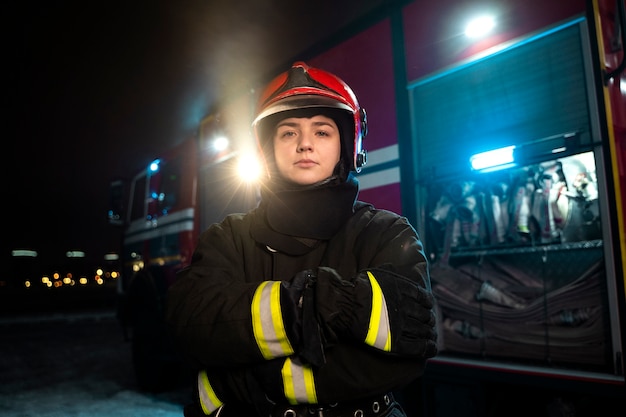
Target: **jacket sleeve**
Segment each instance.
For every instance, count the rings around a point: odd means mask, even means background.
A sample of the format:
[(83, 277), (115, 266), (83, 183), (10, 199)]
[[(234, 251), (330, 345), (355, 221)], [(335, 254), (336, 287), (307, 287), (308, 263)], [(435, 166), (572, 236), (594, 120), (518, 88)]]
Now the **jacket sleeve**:
[(338, 344), (327, 349), (326, 354), (327, 364), (316, 372), (316, 387), (319, 397), (324, 401), (331, 401), (338, 391), (348, 396), (361, 396), (365, 393), (377, 393), (399, 387), (422, 375), (427, 359), (436, 355), (436, 326), (432, 292), (427, 259), (417, 232), (405, 218), (384, 210), (373, 210), (366, 216), (362, 216), (354, 228), (361, 231), (352, 243), (354, 257), (357, 261), (357, 273), (343, 270), (340, 261), (337, 271), (343, 279), (350, 281), (366, 275), (374, 288), (371, 297), (377, 297), (378, 301), (372, 300), (371, 316), (361, 318), (369, 321), (368, 332), (362, 340), (339, 340)]
[(261, 270), (258, 282), (246, 282), (242, 258), (250, 243), (239, 237), (242, 233), (233, 233), (233, 227), (238, 227), (237, 222), (240, 217), (230, 216), (222, 223), (213, 225), (201, 235), (190, 265), (181, 271), (167, 293), (166, 324), (175, 343), (192, 362), (201, 367), (224, 367), (251, 364), (260, 361), (294, 354), (298, 341), (298, 310), (294, 304), (298, 296), (289, 296), (288, 283), (263, 279)]
[[(340, 337), (325, 349), (325, 365), (316, 368), (294, 357), (282, 359), (280, 369), (268, 363), (260, 365), (255, 372), (271, 397), (292, 402), (307, 402), (330, 403), (349, 400), (396, 389), (421, 376), (427, 359), (436, 354), (436, 338), (434, 309), (427, 260), (417, 233), (405, 219), (386, 212), (377, 212), (371, 217), (363, 217), (365, 224), (355, 229), (364, 231), (352, 242), (340, 242), (340, 247), (352, 247), (359, 270), (355, 276), (351, 276), (350, 271), (341, 269), (345, 262), (339, 259), (329, 258), (329, 264), (339, 266), (335, 272), (347, 281), (353, 281), (358, 276), (367, 276), (371, 282), (382, 283), (377, 290), (380, 301), (376, 313), (362, 319), (369, 320), (373, 317), (388, 316), (389, 326), (380, 326), (381, 320), (374, 320), (375, 325), (369, 327), (372, 335), (384, 334), (382, 339), (364, 336), (362, 340)], [(405, 327), (406, 322), (397, 318), (405, 313), (415, 318), (421, 323), (419, 334), (412, 332), (408, 339)], [(404, 296), (413, 297), (422, 307), (419, 312), (405, 311), (407, 306)], [(329, 252), (345, 259), (345, 251), (335, 250)], [(390, 343), (377, 341), (388, 339)], [(373, 306), (371, 298), (368, 303)], [(388, 310), (382, 313), (381, 308)]]
[[(334, 282), (330, 290), (326, 289), (316, 302), (319, 311), (331, 313), (321, 314), (320, 324), (331, 339), (354, 338), (368, 345), (391, 354), (424, 359), (436, 355), (436, 342), (434, 300), (431, 287), (427, 261), (422, 244), (415, 230), (406, 219), (391, 212), (373, 210), (359, 218), (359, 223), (354, 228), (360, 232), (351, 240), (338, 243), (352, 249), (355, 262), (352, 269), (345, 267), (345, 262), (330, 258), (329, 267), (318, 267), (316, 285), (324, 288), (330, 282)], [(344, 253), (337, 250), (331, 250), (330, 253)]]
[(318, 369), (295, 356), (268, 361), (250, 368), (250, 372), (263, 388), (268, 398), (277, 403), (304, 404), (313, 403), (327, 404), (353, 400), (395, 390), (418, 378), (423, 372), (425, 361), (386, 355), (372, 348), (362, 345), (340, 343), (326, 350), (326, 363)]
[(248, 370), (248, 368), (235, 368), (231, 369), (221, 369), (201, 370), (197, 373), (196, 390), (196, 402), (206, 416), (216, 412), (223, 406), (230, 410), (237, 410), (234, 415), (270, 415), (272, 406), (264, 389)]

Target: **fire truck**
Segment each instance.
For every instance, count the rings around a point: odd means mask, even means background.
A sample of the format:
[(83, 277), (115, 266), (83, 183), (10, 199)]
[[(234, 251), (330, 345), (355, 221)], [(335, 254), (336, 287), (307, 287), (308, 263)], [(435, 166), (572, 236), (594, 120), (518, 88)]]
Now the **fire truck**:
[[(543, 415), (556, 408), (579, 410), (577, 415), (605, 415), (625, 397), (624, 359), (626, 295), (625, 290), (626, 98), (624, 1), (620, 0), (512, 0), (479, 4), (456, 0), (425, 2), (416, 1), (392, 2), (349, 26), (335, 37), (293, 58), (340, 75), (353, 89), (368, 112), (367, 164), (359, 174), (360, 199), (402, 214), (414, 224), (424, 242), (430, 262), (432, 286), (437, 300), (439, 354), (428, 362), (424, 377), (406, 391), (407, 407), (428, 416)], [(235, 173), (239, 162), (255, 148), (249, 130), (240, 120), (254, 108), (255, 94), (246, 91), (203, 119), (194, 136), (181, 142), (126, 184), (114, 183), (111, 221), (124, 224), (125, 283), (121, 286), (127, 313), (121, 315), (132, 330), (133, 349), (138, 381), (151, 388), (173, 379), (169, 368), (177, 369), (162, 328), (162, 310), (166, 289), (175, 279), (176, 271), (188, 263), (200, 230), (233, 211), (247, 211), (259, 201), (254, 183), (244, 181)], [(462, 27), (473, 15), (484, 18), (475, 28), (492, 30), (480, 38)], [(213, 147), (224, 134), (231, 147), (217, 149)]]

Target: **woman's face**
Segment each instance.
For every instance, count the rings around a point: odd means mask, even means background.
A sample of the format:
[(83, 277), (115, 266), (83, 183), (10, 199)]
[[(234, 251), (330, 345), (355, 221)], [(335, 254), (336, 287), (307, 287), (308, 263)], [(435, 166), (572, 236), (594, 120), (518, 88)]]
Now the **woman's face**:
[(285, 179), (300, 185), (310, 185), (330, 177), (340, 159), (341, 149), (340, 135), (338, 127), (333, 119), (322, 115), (317, 115), (310, 118), (287, 118), (280, 121), (275, 128), (273, 141), (275, 162), (279, 173)]

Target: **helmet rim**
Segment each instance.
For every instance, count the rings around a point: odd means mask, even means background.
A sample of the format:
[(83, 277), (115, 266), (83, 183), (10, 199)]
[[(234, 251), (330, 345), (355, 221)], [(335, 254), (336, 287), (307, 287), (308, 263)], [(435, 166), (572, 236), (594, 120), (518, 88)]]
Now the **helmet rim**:
[(354, 111), (350, 106), (339, 101), (333, 98), (317, 95), (307, 94), (309, 95), (293, 95), (277, 100), (272, 104), (264, 108), (257, 116), (253, 122), (253, 126), (255, 126), (262, 120), (266, 118), (283, 112), (287, 112), (291, 110), (320, 108), (324, 108), (344, 110), (350, 113)]

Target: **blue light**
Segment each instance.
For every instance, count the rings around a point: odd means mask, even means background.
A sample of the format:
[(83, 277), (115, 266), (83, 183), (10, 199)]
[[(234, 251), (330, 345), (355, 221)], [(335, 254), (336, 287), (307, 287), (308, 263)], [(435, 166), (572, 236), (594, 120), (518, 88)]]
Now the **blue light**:
[(161, 163), (160, 159), (155, 159), (149, 166), (149, 170), (151, 173), (155, 173), (159, 171), (160, 163)]
[(473, 170), (480, 171), (492, 171), (511, 167), (515, 165), (514, 154), (515, 146), (510, 146), (476, 154), (470, 157), (470, 163)]

